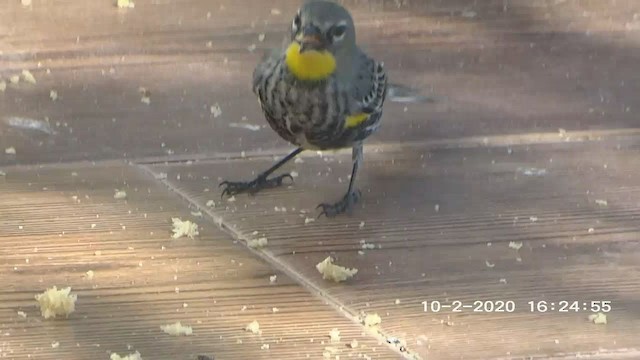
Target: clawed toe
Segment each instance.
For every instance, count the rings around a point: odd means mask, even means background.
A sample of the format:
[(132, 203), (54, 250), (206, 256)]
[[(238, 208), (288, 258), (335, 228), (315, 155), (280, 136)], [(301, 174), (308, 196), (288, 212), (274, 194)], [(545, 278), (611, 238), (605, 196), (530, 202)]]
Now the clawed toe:
[(318, 216), (318, 218), (324, 215), (329, 218), (334, 217), (340, 214), (351, 211), (354, 205), (358, 202), (361, 197), (361, 192), (358, 190), (349, 192), (339, 201), (333, 204), (323, 203), (319, 204), (316, 208), (317, 209), (321, 208), (322, 209)]
[(253, 180), (248, 182), (241, 182), (223, 181), (218, 185), (225, 188), (222, 191), (221, 197), (228, 195), (230, 196), (246, 192), (252, 195), (264, 189), (278, 187), (283, 185), (285, 179), (290, 179), (293, 183), (293, 178), (290, 174), (287, 173), (268, 179), (266, 177), (260, 176)]

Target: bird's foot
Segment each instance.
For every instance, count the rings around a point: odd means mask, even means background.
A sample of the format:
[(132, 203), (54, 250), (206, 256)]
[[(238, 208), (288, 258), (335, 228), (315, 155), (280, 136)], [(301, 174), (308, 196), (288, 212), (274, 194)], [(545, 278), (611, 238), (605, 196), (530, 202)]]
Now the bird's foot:
[(324, 215), (328, 217), (334, 217), (340, 214), (351, 211), (354, 205), (358, 202), (361, 197), (361, 193), (358, 189), (345, 194), (343, 198), (339, 201), (333, 204), (322, 203), (315, 209), (322, 208), (322, 209), (318, 217)]
[(259, 176), (254, 180), (246, 182), (240, 182), (224, 181), (219, 184), (219, 187), (224, 187), (221, 196), (230, 195), (234, 195), (247, 192), (252, 195), (264, 189), (279, 187), (283, 185), (283, 179), (288, 178), (293, 182), (293, 177), (287, 173), (269, 179), (265, 176)]

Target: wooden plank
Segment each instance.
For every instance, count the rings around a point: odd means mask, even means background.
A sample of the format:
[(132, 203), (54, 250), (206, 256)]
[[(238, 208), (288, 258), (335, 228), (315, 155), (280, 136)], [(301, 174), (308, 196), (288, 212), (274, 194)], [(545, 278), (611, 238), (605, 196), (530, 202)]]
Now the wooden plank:
[[(236, 195), (234, 201), (220, 200), (216, 184), (219, 179), (250, 179), (252, 174), (268, 167), (272, 160), (261, 158), (150, 166), (155, 173), (167, 173), (167, 183), (207, 210), (206, 202), (213, 199), (217, 205), (207, 211), (239, 237), (267, 236), (269, 243), (264, 251), (353, 313), (376, 312), (382, 316), (382, 333), (406, 341), (407, 348), (428, 359), (466, 358), (473, 359), (538, 357), (547, 358), (590, 354), (596, 358), (632, 358), (639, 355), (637, 338), (640, 333), (640, 288), (638, 284), (640, 253), (640, 188), (636, 183), (638, 165), (637, 140), (456, 149), (430, 149), (369, 151), (358, 183), (365, 199), (351, 216), (315, 220), (314, 207), (320, 202), (338, 199), (346, 187), (351, 162), (348, 154), (306, 155), (301, 163), (290, 164), (286, 170), (298, 172), (293, 186), (261, 192), (255, 196)], [(476, 301), (514, 301), (517, 305), (514, 313), (476, 313), (471, 310), (425, 313), (421, 301), (460, 302), (471, 305)], [(323, 282), (314, 265), (331, 254), (339, 264), (360, 269), (357, 276), (345, 286)], [(588, 322), (590, 301), (612, 301), (607, 326)], [(530, 310), (529, 301), (557, 302), (556, 310), (543, 313)], [(559, 312), (561, 301), (579, 301), (580, 311)]]
[[(11, 359), (108, 359), (111, 351), (122, 355), (139, 351), (144, 359), (193, 359), (200, 353), (216, 359), (280, 359), (320, 358), (331, 347), (330, 358), (368, 357), (378, 359), (394, 359), (399, 357), (357, 325), (332, 309), (284, 274), (252, 255), (225, 234), (209, 219), (192, 215), (186, 204), (146, 174), (127, 165), (114, 163), (101, 165), (63, 165), (55, 167), (16, 167), (2, 169), (7, 175), (0, 177), (0, 258), (3, 286), (0, 292), (0, 357)], [(44, 320), (41, 316), (33, 296), (54, 285), (61, 287), (70, 286), (78, 298), (75, 312), (67, 319)], [(200, 236), (171, 240), (171, 217), (194, 220), (200, 227)], [(193, 336), (176, 338), (163, 333), (160, 327), (177, 321), (193, 327)], [(243, 330), (253, 320), (259, 321), (263, 334), (255, 336)], [(331, 345), (328, 333), (334, 328), (340, 329), (342, 341)], [(127, 190), (126, 200), (114, 199), (114, 189)], [(352, 350), (346, 345), (356, 338), (360, 346)], [(89, 269), (95, 273), (93, 280), (85, 277)], [(269, 282), (272, 275), (278, 276), (275, 284)], [(19, 316), (19, 310), (27, 314), (26, 318)]]

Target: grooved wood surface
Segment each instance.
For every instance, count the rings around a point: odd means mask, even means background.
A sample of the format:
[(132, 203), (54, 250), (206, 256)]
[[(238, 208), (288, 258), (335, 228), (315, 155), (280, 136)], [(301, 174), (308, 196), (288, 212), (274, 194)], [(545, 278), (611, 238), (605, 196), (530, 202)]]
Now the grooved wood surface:
[[(111, 351), (123, 355), (139, 350), (143, 359), (193, 360), (200, 353), (216, 359), (321, 359), (326, 351), (331, 357), (350, 358), (395, 359), (399, 357), (383, 344), (282, 273), (249, 253), (209, 219), (191, 215), (188, 205), (144, 172), (131, 166), (114, 163), (99, 165), (66, 165), (55, 167), (11, 168), (0, 179), (0, 261), (2, 285), (0, 292), (0, 359), (108, 359)], [(34, 295), (54, 285), (60, 288), (70, 286), (78, 298), (75, 312), (66, 319), (42, 319)], [(171, 217), (194, 220), (200, 226), (200, 236), (171, 240)], [(193, 336), (173, 337), (162, 332), (159, 327), (177, 322), (193, 327)], [(254, 335), (243, 330), (254, 319), (260, 323), (261, 335)], [(329, 333), (334, 328), (340, 329), (342, 341), (330, 344)], [(115, 188), (127, 191), (126, 200), (113, 199)], [(346, 346), (355, 338), (359, 344), (355, 350)], [(94, 279), (85, 278), (88, 270), (94, 271)], [(271, 275), (277, 275), (277, 282), (270, 283)], [(19, 315), (19, 311), (26, 313), (26, 319)]]
[[(594, 354), (604, 358), (621, 353), (637, 357), (640, 328), (640, 267), (640, 189), (636, 182), (638, 140), (612, 140), (575, 144), (533, 145), (456, 149), (379, 150), (369, 146), (358, 182), (364, 200), (350, 216), (315, 220), (317, 203), (338, 199), (346, 188), (350, 165), (350, 154), (308, 154), (286, 168), (298, 174), (292, 186), (221, 200), (216, 185), (221, 175), (226, 179), (250, 179), (252, 173), (268, 167), (273, 159), (258, 158), (150, 166), (157, 173), (166, 173), (169, 183), (204, 208), (210, 199), (217, 204), (208, 210), (242, 238), (268, 237), (266, 251), (338, 300), (353, 313), (375, 312), (381, 315), (383, 333), (406, 342), (408, 347), (424, 358), (445, 359), (455, 358), (480, 359), (538, 356), (555, 357)], [(322, 280), (314, 265), (330, 255), (341, 265), (360, 270), (346, 285), (336, 285)], [(591, 301), (612, 301), (612, 311), (607, 314), (608, 324), (599, 326), (588, 321)], [(475, 312), (474, 301), (515, 301), (515, 312)], [(474, 307), (457, 312), (444, 308), (439, 313), (423, 312), (422, 301), (438, 301), (446, 305), (458, 301)], [(557, 303), (548, 313), (530, 312), (529, 300)], [(579, 301), (580, 311), (560, 312), (561, 301)]]

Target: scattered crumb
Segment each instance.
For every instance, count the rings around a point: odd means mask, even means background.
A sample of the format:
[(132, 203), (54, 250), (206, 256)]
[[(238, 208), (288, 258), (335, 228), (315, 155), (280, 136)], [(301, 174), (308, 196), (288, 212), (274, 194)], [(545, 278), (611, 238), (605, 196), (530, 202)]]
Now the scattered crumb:
[(360, 229), (364, 228), (365, 224), (365, 223), (363, 220), (361, 223), (360, 221), (359, 227)]
[(122, 190), (115, 190), (114, 196), (114, 199), (124, 199), (128, 196), (127, 195), (126, 191)]
[(84, 277), (88, 280), (92, 280), (94, 277), (94, 271), (90, 270), (88, 271), (84, 274)]
[[(133, 2), (129, 0), (117, 0), (117, 2), (116, 4), (118, 8), (134, 8), (135, 6), (134, 2)], [(133, 360), (132, 358), (131, 360)]]
[(599, 313), (590, 315), (588, 316), (588, 320), (594, 323), (595, 324), (607, 324), (607, 316), (604, 314), (600, 312)]
[(367, 314), (365, 317), (363, 322), (365, 326), (370, 327), (376, 326), (380, 324), (382, 320), (380, 316), (376, 313), (372, 314)]
[(263, 42), (265, 40), (266, 36), (264, 33), (260, 33), (258, 36), (258, 41)]
[(177, 321), (177, 322), (173, 324), (166, 325), (160, 326), (161, 330), (167, 334), (175, 336), (184, 335), (189, 336), (187, 335), (192, 335), (193, 331), (191, 326), (183, 326), (180, 321)]
[(121, 356), (116, 353), (111, 353), (110, 358), (110, 360), (142, 360), (142, 358), (139, 352), (137, 351), (134, 353), (132, 353), (123, 357)]
[(315, 221), (317, 219), (314, 219), (316, 218), (306, 217), (304, 222), (305, 224), (305, 225)]
[(217, 103), (213, 104), (215, 105), (210, 106), (210, 112), (213, 116), (215, 118), (220, 117), (218, 116), (222, 115), (222, 111), (220, 105)]
[(94, 254), (96, 256), (101, 256), (102, 254), (102, 252), (98, 250), (99, 251), (95, 251)]
[(9, 80), (12, 84), (15, 84), (19, 83), (20, 79), (20, 76), (18, 75), (14, 75), (10, 77)]
[(30, 71), (25, 69), (26, 70), (22, 70), (22, 78), (27, 82), (32, 84), (36, 84), (36, 80), (34, 76)]
[(588, 231), (588, 233), (594, 233), (595, 231), (595, 229), (593, 228), (589, 228)]
[(261, 238), (249, 240), (247, 243), (248, 246), (253, 249), (260, 248), (267, 246), (268, 242), (268, 239), (265, 237), (261, 237)]
[(148, 105), (150, 104), (150, 97), (146, 96), (142, 96), (144, 97), (141, 97), (141, 102)]
[(52, 101), (56, 101), (58, 97), (57, 91), (53, 90), (51, 90), (50, 93), (50, 97)]
[(273, 15), (276, 16), (281, 14), (281, 10), (280, 10), (276, 8), (272, 8), (270, 12), (272, 16)]
[(490, 268), (496, 267), (495, 266), (495, 264), (494, 263), (490, 263), (487, 259), (485, 262), (485, 264), (486, 266)]
[(270, 276), (269, 280), (271, 284), (273, 284), (277, 282), (277, 275), (273, 275), (271, 276)]
[(161, 172), (159, 173), (154, 175), (154, 178), (158, 180), (162, 180), (167, 179), (167, 173), (163, 172)]
[(260, 330), (260, 326), (258, 322), (259, 321), (254, 320), (245, 327), (245, 331), (250, 332), (254, 334), (260, 334), (263, 332)]
[(203, 213), (200, 211), (192, 211), (191, 214), (192, 216), (199, 217), (203, 217)]
[(44, 293), (36, 295), (35, 298), (38, 301), (42, 315), (45, 319), (54, 318), (59, 315), (64, 315), (68, 317), (71, 313), (75, 311), (75, 303), (77, 299), (77, 295), (70, 294), (71, 288), (69, 287), (58, 290), (55, 285), (51, 288), (46, 290)]
[(340, 332), (337, 328), (333, 328), (329, 333), (329, 336), (332, 343), (335, 342), (339, 342), (341, 338), (340, 337)]
[(292, 176), (290, 177), (297, 178), (299, 175), (299, 173), (295, 171), (291, 171), (289, 174)]
[(279, 312), (279, 308), (275, 307), (273, 307), (272, 310), (273, 313), (275, 313)]
[(434, 206), (434, 210), (435, 212), (439, 212), (440, 206), (439, 204), (435, 204)]
[(350, 343), (350, 345), (349, 343), (350, 348), (354, 349), (358, 347), (358, 345), (359, 345), (357, 340), (355, 339), (353, 339)]
[(22, 317), (23, 318), (27, 318), (27, 314), (25, 312), (21, 311), (17, 311), (18, 316)]
[(354, 268), (350, 269), (337, 265), (333, 264), (333, 258), (329, 256), (324, 260), (316, 265), (317, 270), (323, 275), (323, 279), (327, 280), (331, 280), (335, 282), (339, 282), (344, 281), (354, 276), (359, 270)]
[(522, 249), (523, 243), (521, 242), (516, 242), (510, 241), (508, 247), (515, 250), (519, 250), (521, 247)]
[(32, 0), (21, 0), (21, 4), (26, 7), (27, 6), (31, 6), (32, 4)]
[(501, 284), (507, 284), (507, 282), (506, 278), (500, 278), (499, 281)]
[(208, 200), (205, 205), (208, 207), (215, 207), (216, 204), (214, 200)]
[(262, 350), (268, 350), (270, 349), (270, 345), (266, 343), (264, 344), (262, 344), (261, 347)]
[(192, 239), (196, 236), (199, 235), (198, 226), (197, 224), (190, 221), (189, 220), (183, 221), (179, 218), (172, 218), (172, 227), (173, 225), (172, 232), (173, 232), (172, 237), (173, 239), (177, 239), (181, 237), (186, 236)]
[(530, 222), (534, 222), (538, 221), (538, 217), (536, 216), (530, 216), (529, 219), (530, 220), (532, 221)]
[(597, 199), (596, 198), (595, 202), (597, 205), (604, 206), (604, 207), (608, 206), (608, 204), (607, 200)]
[(470, 10), (464, 10), (461, 14), (462, 17), (467, 18), (475, 18), (477, 15), (478, 14), (474, 11)]
[(9, 148), (4, 149), (4, 153), (8, 155), (15, 155), (16, 153), (16, 147), (15, 149), (12, 145), (12, 147), (7, 147)]
[(235, 202), (236, 200), (235, 196), (230, 196), (232, 197), (227, 198), (227, 202)]
[(7, 85), (6, 81), (2, 80), (0, 82), (0, 92), (4, 92), (6, 89)]
[(396, 299), (395, 301), (395, 305), (399, 305), (401, 303), (400, 299)]

